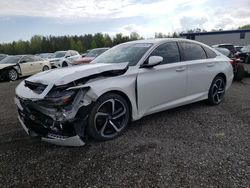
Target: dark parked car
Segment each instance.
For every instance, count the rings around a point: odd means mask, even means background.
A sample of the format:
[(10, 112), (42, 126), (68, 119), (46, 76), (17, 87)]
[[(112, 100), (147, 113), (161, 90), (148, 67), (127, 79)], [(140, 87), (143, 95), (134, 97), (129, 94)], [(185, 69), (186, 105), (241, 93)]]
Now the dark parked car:
[(243, 62), (242, 61), (239, 57), (237, 53), (236, 54), (232, 54), (228, 49), (224, 48), (214, 48), (218, 51), (224, 55), (230, 58), (231, 59), (230, 63), (232, 64), (234, 73), (234, 80), (239, 81), (240, 81), (245, 77), (246, 73), (244, 66), (241, 64), (239, 64)]
[(243, 62), (249, 64), (250, 62), (250, 45), (246, 46), (245, 46), (240, 50), (242, 51), (238, 52), (238, 56), (241, 58)]
[(230, 52), (234, 54), (235, 53), (237, 52), (235, 46), (231, 44), (216, 44), (218, 45), (214, 45), (211, 47), (218, 48), (225, 48), (229, 50), (230, 50)]

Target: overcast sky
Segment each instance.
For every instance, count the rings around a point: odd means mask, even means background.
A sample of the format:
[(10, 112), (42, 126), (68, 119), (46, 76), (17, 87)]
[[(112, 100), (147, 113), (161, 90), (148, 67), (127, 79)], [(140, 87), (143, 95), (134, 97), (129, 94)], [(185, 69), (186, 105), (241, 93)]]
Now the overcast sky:
[(171, 33), (177, 30), (177, 32), (198, 27), (206, 30), (217, 29), (230, 29), (250, 23), (250, 0), (174, 0), (83, 0), (0, 0), (0, 43), (5, 42), (22, 39), (27, 41), (32, 36), (36, 34), (43, 35), (70, 35), (93, 34), (98, 32), (112, 34), (119, 33), (128, 34), (134, 31), (146, 38), (153, 37), (155, 32)]

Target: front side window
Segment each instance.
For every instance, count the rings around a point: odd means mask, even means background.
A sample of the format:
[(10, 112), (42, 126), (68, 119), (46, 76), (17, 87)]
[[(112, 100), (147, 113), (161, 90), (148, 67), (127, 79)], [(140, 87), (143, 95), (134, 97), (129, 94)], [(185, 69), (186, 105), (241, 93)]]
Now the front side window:
[(20, 63), (24, 63), (33, 62), (35, 60), (33, 58), (28, 56), (24, 56), (21, 60)]
[(206, 59), (206, 54), (202, 47), (198, 44), (187, 42), (182, 42), (180, 43), (183, 51), (184, 56), (184, 60), (187, 61), (193, 60)]
[(151, 54), (151, 56), (159, 56), (163, 57), (163, 62), (160, 64), (165, 64), (179, 62), (180, 60), (180, 56), (178, 46), (176, 42), (169, 42), (164, 44), (163, 44), (157, 47)]

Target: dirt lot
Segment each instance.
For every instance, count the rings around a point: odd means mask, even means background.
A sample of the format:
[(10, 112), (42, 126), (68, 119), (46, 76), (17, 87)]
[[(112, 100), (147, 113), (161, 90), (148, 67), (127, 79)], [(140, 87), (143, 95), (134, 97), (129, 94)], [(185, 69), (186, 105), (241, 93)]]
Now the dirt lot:
[(223, 187), (249, 187), (250, 183), (250, 77), (239, 83), (235, 82), (227, 94), (226, 99), (221, 105), (211, 107), (202, 102), (152, 115), (131, 124), (126, 133), (116, 140), (105, 142), (96, 142), (90, 139), (85, 147), (77, 148), (58, 147), (29, 138), (22, 129), (17, 119), (15, 106), (13, 102), (15, 88), (18, 82), (0, 82), (0, 89), (0, 164), (0, 187), (42, 187), (46, 186), (53, 187), (58, 187), (62, 185), (66, 187), (154, 187), (202, 187), (206, 186)]

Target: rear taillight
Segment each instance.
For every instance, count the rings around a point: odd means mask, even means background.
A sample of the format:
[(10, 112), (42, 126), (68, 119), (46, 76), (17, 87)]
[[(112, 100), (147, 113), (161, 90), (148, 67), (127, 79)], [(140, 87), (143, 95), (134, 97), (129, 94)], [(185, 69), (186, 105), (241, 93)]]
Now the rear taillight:
[(236, 64), (235, 63), (235, 60), (234, 59), (230, 59), (229, 63), (232, 65)]

